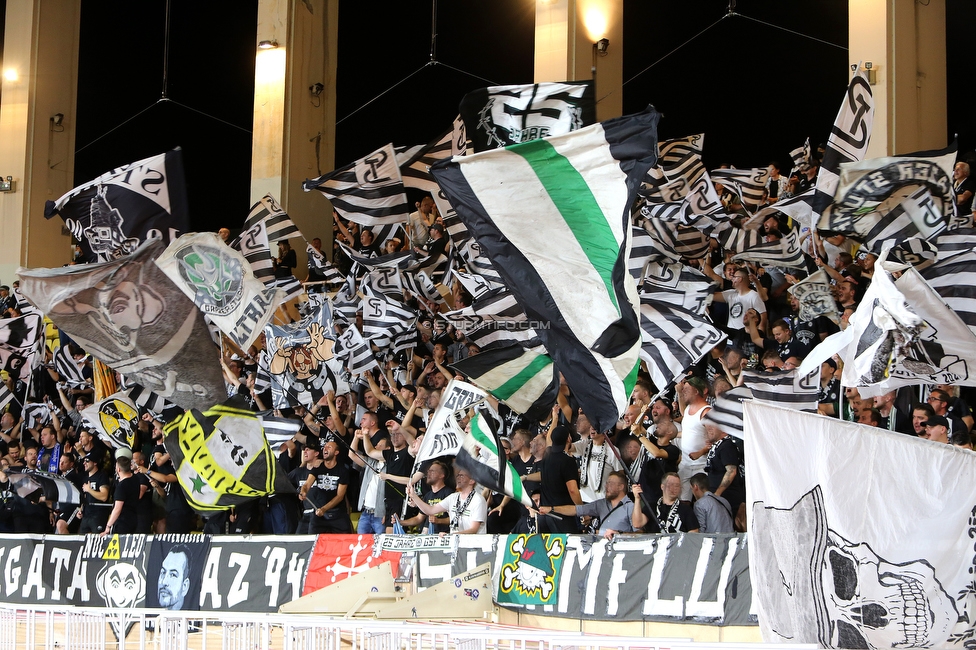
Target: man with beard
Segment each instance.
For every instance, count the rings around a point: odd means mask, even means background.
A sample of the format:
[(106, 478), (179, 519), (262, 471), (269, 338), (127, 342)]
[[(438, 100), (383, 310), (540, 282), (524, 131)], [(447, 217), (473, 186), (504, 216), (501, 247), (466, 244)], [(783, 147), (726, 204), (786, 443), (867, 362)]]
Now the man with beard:
[(190, 566), (190, 549), (183, 544), (176, 544), (170, 550), (162, 562), (157, 584), (157, 598), (159, 606), (168, 610), (183, 610), (184, 600), (190, 588), (189, 570)]
[(540, 506), (539, 511), (542, 515), (554, 512), (561, 515), (594, 518), (594, 528), (598, 528), (599, 534), (608, 539), (619, 533), (629, 533), (634, 532), (631, 521), (634, 503), (626, 493), (627, 480), (622, 471), (615, 471), (610, 473), (605, 482), (605, 497), (598, 500), (580, 505)]
[(352, 527), (345, 501), (346, 490), (349, 483), (349, 469), (343, 464), (338, 462), (338, 446), (333, 440), (324, 444), (322, 448), (322, 464), (313, 469), (299, 493), (299, 497), (303, 500), (307, 499), (315, 507), (309, 530), (309, 534), (336, 533), (352, 533)]
[(671, 419), (669, 410), (667, 417), (660, 417), (659, 423), (655, 425), (654, 435), (640, 435), (639, 440), (647, 456), (647, 460), (643, 463), (638, 479), (639, 484), (651, 503), (661, 496), (660, 489), (661, 482), (664, 476), (669, 473), (677, 473), (681, 456), (681, 450), (672, 442), (678, 433), (675, 424)]
[[(569, 430), (566, 426), (560, 425), (555, 427), (549, 435), (551, 445), (535, 472), (525, 477), (529, 481), (541, 482), (540, 504), (547, 506), (567, 506), (583, 504), (579, 489), (579, 474), (575, 460), (565, 452), (569, 438)], [(559, 521), (549, 517), (544, 517), (539, 520), (539, 532), (575, 533), (579, 531), (578, 519), (574, 518), (564, 517)]]
[[(660, 532), (666, 534), (670, 534), (682, 532), (699, 532), (699, 523), (691, 506), (679, 499), (682, 489), (682, 482), (676, 473), (668, 473), (663, 478), (661, 485), (662, 496), (658, 499), (653, 509), (654, 521), (648, 518), (641, 508), (634, 508), (632, 514), (632, 525), (635, 531), (647, 528), (648, 532)], [(631, 487), (636, 499), (640, 497), (642, 491), (639, 483)]]

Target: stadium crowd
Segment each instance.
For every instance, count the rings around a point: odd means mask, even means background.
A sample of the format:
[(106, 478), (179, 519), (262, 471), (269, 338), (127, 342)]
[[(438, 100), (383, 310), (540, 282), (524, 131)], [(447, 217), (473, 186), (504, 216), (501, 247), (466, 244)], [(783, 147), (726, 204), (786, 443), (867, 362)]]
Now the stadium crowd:
[[(773, 372), (797, 367), (816, 345), (846, 325), (870, 285), (877, 256), (841, 234), (804, 232), (802, 238), (809, 273), (823, 267), (831, 279), (837, 317), (801, 321), (790, 288), (806, 274), (759, 263), (735, 264), (714, 238), (703, 258), (682, 260), (711, 278), (715, 288), (708, 315), (729, 335), (673, 386), (654, 386), (647, 372), (641, 374), (622, 418), (611, 431), (595, 431), (564, 381), (546, 419), (533, 422), (490, 397), (487, 411), (501, 426), (504, 451), (536, 506), (532, 509), (478, 484), (448, 456), (415, 463), (415, 457), (447, 383), (457, 376), (451, 364), (479, 352), (477, 347), (437, 313), (436, 305), (414, 295), (407, 302), (427, 315), (418, 319), (413, 349), (382, 361), (382, 369), (349, 378), (352, 390), (345, 394), (327, 393), (314, 404), (275, 412), (300, 424), (300, 431), (274, 451), (296, 494), (273, 494), (203, 519), (188, 505), (164, 442), (163, 415), (143, 409), (133, 421), (130, 448), (111, 449), (81, 413), (93, 402), (93, 386), (69, 386), (55, 369), (50, 348), (27, 384), (5, 370), (1, 376), (15, 398), (0, 419), (0, 531), (63, 534), (181, 532), (292, 534), (414, 532), (434, 533), (585, 532), (608, 536), (636, 532), (729, 532), (746, 530), (743, 444), (707, 418), (715, 398), (743, 383), (744, 371)], [(855, 388), (840, 389), (841, 360), (835, 356), (822, 364), (819, 412), (825, 415), (972, 449), (972, 392), (952, 385), (912, 386), (864, 400)], [(441, 218), (429, 197), (418, 203), (403, 234), (378, 241), (371, 230), (335, 218), (335, 237), (365, 258), (411, 249), (442, 254), (450, 244)], [(239, 395), (257, 412), (266, 412), (272, 396), (255, 388), (263, 337), (249, 351), (224, 347), (223, 365), (229, 396)], [(81, 504), (55, 502), (13, 485), (11, 469), (58, 473), (81, 491)], [(774, 162), (762, 203), (772, 205), (813, 185), (818, 173), (815, 159), (785, 175)], [(957, 207), (962, 215), (972, 211), (973, 186), (967, 163), (960, 161), (954, 178)], [(762, 224), (768, 240), (779, 239), (798, 225), (779, 212)], [(295, 252), (283, 241), (275, 275), (290, 275), (296, 265)], [(737, 195), (716, 185), (728, 213), (746, 215)], [(65, 344), (88, 378), (92, 378), (92, 359), (71, 342)], [(5, 318), (20, 315), (7, 287), (0, 287), (0, 307)], [(456, 308), (473, 303), (461, 282), (454, 282), (450, 301)], [(334, 264), (345, 274), (353, 264), (339, 249)], [(326, 279), (310, 266), (310, 291)]]

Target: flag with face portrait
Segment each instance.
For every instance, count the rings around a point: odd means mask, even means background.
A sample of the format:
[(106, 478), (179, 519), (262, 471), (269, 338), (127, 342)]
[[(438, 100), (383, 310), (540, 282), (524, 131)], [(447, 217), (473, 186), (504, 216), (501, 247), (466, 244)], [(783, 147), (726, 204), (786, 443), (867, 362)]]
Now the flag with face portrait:
[(243, 350), (247, 350), (273, 315), (284, 293), (273, 287), (268, 288), (255, 277), (247, 261), (242, 254), (228, 246), (214, 233), (191, 233), (176, 239), (159, 257), (155, 262), (177, 287), (236, 345)]
[(166, 245), (189, 228), (186, 192), (181, 153), (179, 148), (169, 152), (124, 165), (68, 192), (55, 201), (48, 201), (45, 207), (45, 217), (61, 216), (67, 228), (81, 246), (81, 260), (88, 262), (101, 262), (115, 259), (132, 253), (142, 243), (151, 238), (161, 238)]
[(335, 355), (335, 340), (330, 309), (327, 303), (319, 306), (299, 321), (283, 326), (268, 324), (265, 329), (267, 343), (268, 369), (270, 375), (274, 407), (279, 408), (296, 405), (301, 405), (309, 408), (331, 390), (339, 394), (348, 391), (348, 385), (341, 379), (342, 363)]
[(218, 362), (218, 351), (210, 336), (202, 314), (153, 261), (166, 248), (161, 240), (149, 240), (129, 256), (110, 262), (53, 269), (18, 269), (22, 290), (58, 327), (66, 332), (88, 352), (131, 380), (184, 408), (207, 407), (227, 394)]

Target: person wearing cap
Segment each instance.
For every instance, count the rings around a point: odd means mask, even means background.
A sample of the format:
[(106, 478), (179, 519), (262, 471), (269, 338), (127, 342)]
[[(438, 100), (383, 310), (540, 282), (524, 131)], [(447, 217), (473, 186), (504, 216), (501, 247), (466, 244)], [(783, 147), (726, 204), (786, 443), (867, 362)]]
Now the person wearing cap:
[(450, 241), (446, 236), (444, 226), (438, 223), (434, 223), (430, 229), (430, 234), (431, 240), (427, 248), (427, 254), (431, 259), (435, 259), (440, 255), (445, 254), (446, 248)]
[(82, 485), (82, 518), (78, 534), (93, 533), (101, 533), (104, 529), (110, 513), (107, 503), (109, 496), (109, 479), (100, 469), (96, 458), (90, 453), (82, 457), (82, 465), (86, 476), (85, 481)]
[[(115, 463), (117, 480), (114, 491), (114, 505), (105, 527), (101, 532), (102, 537), (108, 534), (132, 534), (136, 532), (138, 517), (138, 506), (144, 487), (134, 477), (131, 466), (131, 452), (127, 455), (119, 453)], [(119, 452), (128, 450), (119, 449)]]
[(920, 437), (936, 442), (940, 442), (949, 444), (949, 420), (943, 416), (936, 415), (929, 418), (924, 424), (924, 432)]
[(319, 439), (308, 437), (302, 451), (302, 461), (299, 466), (288, 473), (288, 480), (299, 492), (299, 498), (302, 508), (301, 516), (295, 529), (295, 534), (308, 534), (315, 508), (313, 504), (306, 499), (306, 495), (301, 492), (302, 488), (312, 476), (312, 472), (321, 464), (321, 453)]
[(678, 469), (678, 474), (682, 482), (681, 500), (690, 502), (692, 497), (690, 482), (691, 476), (704, 470), (706, 461), (704, 457), (710, 451), (706, 442), (703, 418), (710, 410), (706, 397), (709, 388), (703, 378), (692, 376), (678, 382), (676, 388), (680, 410), (682, 414), (681, 424), (682, 428), (677, 438), (682, 454)]

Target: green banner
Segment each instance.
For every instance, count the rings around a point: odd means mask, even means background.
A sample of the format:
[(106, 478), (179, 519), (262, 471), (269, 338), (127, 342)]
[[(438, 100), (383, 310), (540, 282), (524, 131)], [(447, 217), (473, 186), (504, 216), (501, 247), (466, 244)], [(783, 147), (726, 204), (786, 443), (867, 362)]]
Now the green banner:
[(499, 576), (496, 602), (501, 604), (538, 605), (556, 605), (557, 601), (559, 577), (566, 551), (567, 535), (547, 534), (534, 534), (530, 535), (510, 535), (498, 540), (507, 539), (505, 549), (503, 563)]

